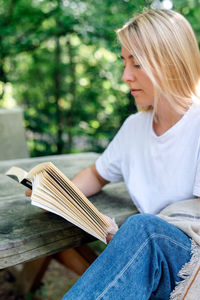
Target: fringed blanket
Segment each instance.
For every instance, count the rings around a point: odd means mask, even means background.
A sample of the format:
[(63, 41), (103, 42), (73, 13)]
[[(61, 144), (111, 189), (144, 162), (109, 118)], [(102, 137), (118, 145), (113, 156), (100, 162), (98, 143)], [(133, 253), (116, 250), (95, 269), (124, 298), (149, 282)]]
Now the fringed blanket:
[(196, 300), (200, 299), (200, 199), (196, 198), (196, 199), (187, 200), (175, 203), (167, 207), (158, 214), (158, 218), (159, 217), (163, 219), (172, 224), (180, 229), (190, 237), (192, 241), (191, 242), (192, 247), (191, 249), (192, 253), (192, 257), (190, 261), (182, 267), (178, 275), (184, 280), (178, 283), (174, 291), (171, 293), (170, 300)]

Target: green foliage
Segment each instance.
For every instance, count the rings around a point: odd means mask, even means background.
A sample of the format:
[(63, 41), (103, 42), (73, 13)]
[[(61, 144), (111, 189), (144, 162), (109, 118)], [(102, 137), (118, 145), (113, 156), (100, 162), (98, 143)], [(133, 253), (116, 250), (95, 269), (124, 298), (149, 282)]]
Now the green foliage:
[[(0, 0), (0, 106), (18, 105), (24, 108), (29, 148), (32, 156), (83, 151), (97, 151), (101, 152), (114, 135), (126, 117), (136, 111), (133, 101), (128, 93), (128, 89), (121, 79), (122, 68), (120, 58), (120, 47), (116, 39), (115, 30), (120, 27), (134, 14), (149, 6), (152, 1), (106, 0), (82, 0)], [(200, 27), (198, 20), (200, 12), (199, 1), (192, 0), (188, 1), (176, 0), (174, 4), (175, 8), (186, 16), (193, 26), (198, 35)]]

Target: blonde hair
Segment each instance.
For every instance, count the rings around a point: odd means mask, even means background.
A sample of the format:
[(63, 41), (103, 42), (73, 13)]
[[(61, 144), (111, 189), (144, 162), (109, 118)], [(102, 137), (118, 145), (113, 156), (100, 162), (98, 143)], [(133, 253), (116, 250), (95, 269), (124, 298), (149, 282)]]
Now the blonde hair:
[[(200, 103), (198, 91), (198, 86), (200, 82), (200, 54), (196, 38), (189, 22), (180, 14), (174, 11), (168, 10), (152, 10), (145, 11), (133, 18), (122, 27), (116, 31), (118, 37), (120, 42), (133, 56), (140, 65), (151, 80), (154, 86), (155, 97), (154, 102), (154, 112), (155, 114), (160, 95), (164, 97), (176, 111), (182, 114), (189, 108), (191, 104), (195, 102)], [(148, 110), (153, 108), (150, 106), (143, 109)]]

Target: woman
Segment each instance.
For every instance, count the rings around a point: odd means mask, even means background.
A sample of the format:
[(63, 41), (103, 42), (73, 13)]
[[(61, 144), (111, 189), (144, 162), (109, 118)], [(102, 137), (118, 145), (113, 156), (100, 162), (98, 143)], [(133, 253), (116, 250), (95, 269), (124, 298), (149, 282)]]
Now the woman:
[(168, 299), (177, 282), (181, 280), (177, 274), (181, 267), (191, 259), (191, 240), (184, 232), (156, 216), (163, 208), (175, 202), (200, 196), (200, 165), (199, 161), (200, 143), (200, 101), (197, 88), (200, 78), (200, 56), (197, 42), (191, 27), (184, 17), (174, 11), (160, 10), (149, 10), (137, 16), (118, 30), (117, 34), (122, 46), (121, 56), (124, 64), (124, 69), (122, 80), (128, 84), (140, 112), (130, 116), (125, 122), (111, 143), (95, 164), (79, 173), (72, 181), (88, 196), (97, 193), (107, 182), (124, 180), (126, 184), (131, 197), (141, 214), (130, 217), (113, 237), (109, 236), (110, 242), (106, 249), (65, 296), (63, 300), (72, 299), (132, 299), (136, 300), (159, 299)]

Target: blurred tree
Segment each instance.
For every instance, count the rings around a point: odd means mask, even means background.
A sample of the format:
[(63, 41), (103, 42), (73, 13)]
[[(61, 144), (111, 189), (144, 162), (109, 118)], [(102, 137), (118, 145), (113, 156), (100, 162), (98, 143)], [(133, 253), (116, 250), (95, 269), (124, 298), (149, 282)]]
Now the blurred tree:
[[(152, 1), (106, 0), (87, 0), (83, 1), (77, 0), (0, 0), (0, 102), (3, 106), (4, 92), (7, 83), (11, 83), (13, 88), (13, 94), (18, 104), (24, 108), (28, 137), (28, 141), (32, 156), (62, 153), (68, 153), (82, 150), (87, 151), (102, 151), (108, 142), (112, 138), (123, 121), (129, 114), (135, 112), (136, 108), (125, 84), (121, 83), (121, 62), (119, 58), (120, 48), (115, 35), (115, 30), (122, 25), (135, 13), (142, 10), (144, 6), (149, 7)], [(184, 14), (192, 24), (197, 34), (200, 30), (200, 25), (197, 21), (200, 13), (198, 5), (199, 1), (173, 0), (174, 8)]]
[[(139, 1), (137, 5), (124, 1), (89, 1), (45, 0), (19, 0), (1, 1), (2, 8), (0, 12), (1, 20), (0, 28), (1, 60), (1, 70), (0, 79), (2, 83), (11, 82), (14, 88), (14, 94), (18, 101), (25, 109), (26, 124), (29, 131), (29, 143), (33, 155), (37, 155), (77, 151), (73, 147), (73, 137), (82, 135), (91, 136), (87, 141), (86, 150), (100, 150), (103, 146), (97, 141), (110, 139), (124, 118), (127, 111), (121, 117), (118, 113), (124, 111), (120, 107), (127, 104), (129, 100), (118, 82), (119, 72), (114, 64), (119, 65), (116, 54), (109, 52), (116, 48), (116, 43), (114, 30), (123, 23), (130, 11), (144, 5), (144, 1)], [(111, 75), (111, 68), (116, 72), (116, 78)], [(111, 113), (116, 116), (110, 118)], [(110, 51), (105, 51), (106, 46)]]

